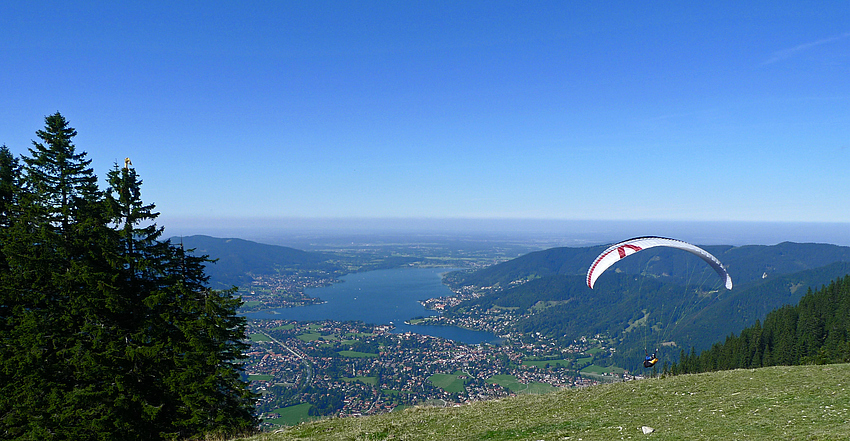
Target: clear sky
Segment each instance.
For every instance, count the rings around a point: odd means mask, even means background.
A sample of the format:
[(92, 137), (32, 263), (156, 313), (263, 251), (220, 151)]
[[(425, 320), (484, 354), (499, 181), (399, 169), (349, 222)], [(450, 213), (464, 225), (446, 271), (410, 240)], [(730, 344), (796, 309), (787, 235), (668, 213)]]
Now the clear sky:
[(11, 0), (0, 3), (0, 142), (23, 154), (48, 115), (59, 110), (78, 131), (76, 148), (88, 152), (99, 177), (129, 156), (144, 182), (143, 197), (162, 211), (161, 223), (190, 219), (369, 218), (850, 222), (850, 1), (611, 2), (545, 1), (337, 1), (57, 2)]

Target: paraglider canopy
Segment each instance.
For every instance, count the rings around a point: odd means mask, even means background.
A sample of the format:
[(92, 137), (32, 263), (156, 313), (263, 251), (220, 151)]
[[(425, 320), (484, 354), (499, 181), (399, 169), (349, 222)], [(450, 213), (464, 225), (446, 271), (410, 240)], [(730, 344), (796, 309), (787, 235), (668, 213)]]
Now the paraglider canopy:
[(719, 260), (709, 253), (701, 248), (683, 241), (668, 238), (649, 236), (630, 239), (613, 245), (606, 249), (594, 260), (587, 273), (587, 285), (592, 289), (598, 277), (608, 268), (618, 261), (630, 255), (649, 248), (660, 246), (671, 247), (687, 251), (700, 257), (712, 267), (724, 281), (726, 289), (732, 289), (732, 280), (728, 273)]

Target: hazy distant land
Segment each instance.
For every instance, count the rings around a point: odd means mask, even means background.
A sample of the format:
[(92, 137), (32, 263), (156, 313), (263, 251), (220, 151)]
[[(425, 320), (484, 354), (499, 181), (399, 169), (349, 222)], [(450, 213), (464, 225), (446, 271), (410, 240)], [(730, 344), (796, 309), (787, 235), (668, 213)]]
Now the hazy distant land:
[(219, 237), (233, 237), (309, 250), (322, 246), (357, 243), (424, 242), (434, 240), (507, 241), (538, 245), (540, 249), (562, 246), (584, 246), (611, 243), (631, 237), (650, 235), (673, 237), (693, 243), (705, 245), (771, 245), (786, 241), (804, 243), (827, 243), (845, 246), (850, 245), (850, 223), (709, 221), (597, 220), (475, 219), (396, 219), (374, 218), (348, 219), (268, 218), (230, 218), (222, 219), (200, 218), (168, 218), (163, 214), (168, 236), (184, 236), (201, 234)]

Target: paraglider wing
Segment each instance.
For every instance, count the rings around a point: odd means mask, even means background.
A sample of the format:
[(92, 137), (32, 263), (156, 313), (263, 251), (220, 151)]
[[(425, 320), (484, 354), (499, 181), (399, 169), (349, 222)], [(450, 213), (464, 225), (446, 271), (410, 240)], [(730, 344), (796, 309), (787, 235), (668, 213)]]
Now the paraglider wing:
[(624, 241), (613, 245), (601, 253), (594, 261), (587, 272), (587, 285), (592, 289), (598, 277), (608, 268), (621, 259), (645, 249), (660, 246), (676, 248), (690, 252), (700, 257), (712, 267), (724, 281), (726, 289), (732, 289), (732, 281), (730, 276), (718, 259), (703, 249), (691, 244), (679, 240), (660, 237), (641, 237)]

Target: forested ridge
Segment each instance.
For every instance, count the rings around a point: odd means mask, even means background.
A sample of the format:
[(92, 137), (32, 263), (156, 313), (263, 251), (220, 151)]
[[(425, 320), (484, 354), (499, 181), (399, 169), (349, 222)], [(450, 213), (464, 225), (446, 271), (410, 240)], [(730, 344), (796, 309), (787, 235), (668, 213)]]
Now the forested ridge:
[(700, 351), (765, 317), (768, 312), (786, 305), (795, 305), (809, 288), (817, 288), (850, 273), (850, 248), (827, 244), (803, 244), (786, 242), (771, 246), (709, 246), (703, 247), (719, 258), (727, 268), (735, 283), (733, 290), (723, 289), (720, 278), (699, 258), (681, 250), (649, 249), (621, 261), (601, 276), (593, 290), (586, 286), (586, 273), (589, 265), (606, 246), (579, 248), (556, 248), (528, 254), (510, 261), (472, 272), (458, 272), (447, 275), (446, 282), (456, 290), (474, 286), (483, 296), (448, 309), (445, 315), (456, 316), (495, 308), (515, 308), (522, 316), (513, 327), (516, 332), (538, 333), (566, 344), (583, 335), (604, 334), (617, 340), (617, 350), (609, 359), (596, 361), (637, 370), (646, 351), (658, 350), (663, 361), (675, 361), (683, 349), (693, 347)]
[(241, 301), (233, 298), (230, 291), (209, 290), (203, 265), (210, 260), (161, 239), (163, 229), (157, 226), (155, 206), (141, 201), (141, 182), (129, 159), (108, 171), (103, 191), (85, 153), (77, 151), (73, 142), (76, 132), (59, 112), (45, 118), (45, 126), (29, 149), (29, 155), (14, 157), (5, 145), (0, 148), (0, 368), (0, 438), (53, 440), (176, 439), (250, 430), (257, 425), (253, 412), (255, 399), (240, 376), (245, 320), (235, 314)]
[(762, 322), (757, 320), (754, 325), (743, 330), (737, 335), (730, 335), (724, 342), (715, 344), (698, 355), (693, 349), (689, 354), (681, 353), (679, 364), (673, 364), (672, 373), (692, 373), (743, 368), (755, 368), (780, 365), (820, 364), (850, 362), (850, 276), (845, 276), (814, 292), (810, 289), (797, 305), (788, 305), (770, 312)]
[(341, 268), (332, 262), (333, 256), (318, 252), (309, 252), (288, 247), (264, 244), (236, 238), (216, 238), (199, 235), (171, 239), (195, 250), (196, 254), (215, 256), (217, 260), (214, 264), (206, 266), (206, 272), (210, 277), (211, 283), (225, 287), (250, 285), (254, 275), (293, 274), (302, 269), (321, 270), (331, 273), (339, 272)]

